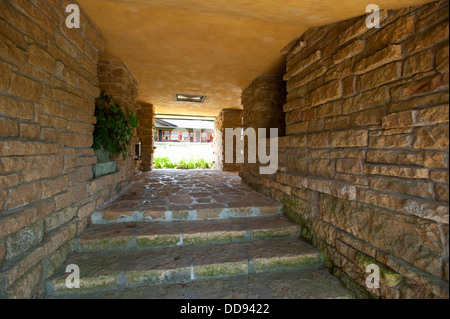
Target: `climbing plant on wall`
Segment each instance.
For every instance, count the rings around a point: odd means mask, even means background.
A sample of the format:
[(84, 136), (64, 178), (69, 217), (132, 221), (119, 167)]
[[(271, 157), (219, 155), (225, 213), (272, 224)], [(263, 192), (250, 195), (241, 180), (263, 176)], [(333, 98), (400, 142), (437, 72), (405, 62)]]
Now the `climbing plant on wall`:
[(132, 130), (138, 126), (138, 119), (136, 114), (134, 111), (127, 109), (123, 110), (120, 105), (114, 102), (112, 96), (105, 94), (103, 91), (96, 100), (95, 107), (95, 114), (97, 121), (95, 125), (93, 134), (94, 138), (92, 147), (96, 150), (102, 149), (114, 156), (122, 154), (124, 160), (127, 155), (127, 146), (130, 145), (130, 140), (132, 137)]

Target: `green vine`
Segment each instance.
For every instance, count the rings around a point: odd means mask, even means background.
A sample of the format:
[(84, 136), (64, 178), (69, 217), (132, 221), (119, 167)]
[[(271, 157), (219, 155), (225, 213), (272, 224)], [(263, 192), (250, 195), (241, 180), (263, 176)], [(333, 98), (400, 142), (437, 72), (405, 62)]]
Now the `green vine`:
[(96, 100), (95, 107), (95, 114), (97, 121), (95, 125), (93, 135), (94, 137), (92, 146), (96, 151), (102, 148), (113, 156), (122, 155), (125, 160), (127, 153), (126, 147), (131, 144), (129, 141), (132, 137), (132, 130), (138, 126), (138, 119), (135, 112), (128, 109), (122, 110), (119, 104), (113, 102), (112, 96), (106, 95), (103, 91)]

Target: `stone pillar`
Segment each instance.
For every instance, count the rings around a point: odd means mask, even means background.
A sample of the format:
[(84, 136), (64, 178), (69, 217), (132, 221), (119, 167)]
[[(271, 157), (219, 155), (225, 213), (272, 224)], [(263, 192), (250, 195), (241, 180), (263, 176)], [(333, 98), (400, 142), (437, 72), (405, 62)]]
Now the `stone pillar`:
[(99, 85), (100, 89), (108, 94), (113, 96), (115, 102), (121, 105), (122, 108), (128, 108), (136, 111), (136, 101), (138, 94), (137, 90), (138, 86), (137, 80), (129, 70), (125, 63), (117, 61), (110, 61), (100, 60), (98, 66), (98, 71)]
[(274, 75), (261, 75), (252, 82), (242, 93), (243, 117), (243, 122), (244, 128), (252, 127), (256, 129), (261, 128), (278, 128), (278, 136), (283, 136), (285, 132), (285, 115), (283, 111), (283, 107), (285, 100), (285, 86), (282, 77)]
[(144, 171), (151, 171), (153, 167), (154, 142), (155, 122), (155, 113), (153, 105), (148, 103), (139, 103), (140, 107), (141, 107), (138, 113), (139, 124), (138, 129), (138, 136), (141, 143), (141, 162), (140, 169)]
[(236, 109), (222, 109), (216, 119), (214, 123), (215, 124), (214, 131), (214, 168), (218, 170), (229, 171), (239, 171), (241, 165), (235, 161), (236, 155), (235, 157), (236, 148), (234, 147), (233, 155), (234, 160), (233, 163), (225, 163), (225, 128), (242, 128), (242, 110)]
[[(258, 136), (258, 128), (266, 128), (266, 137), (270, 137), (270, 128), (278, 128), (278, 136), (283, 136), (285, 133), (285, 115), (283, 111), (283, 106), (285, 102), (285, 85), (281, 76), (271, 75), (261, 75), (254, 80), (242, 93), (243, 116), (243, 123), (244, 129), (250, 128), (254, 128)], [(249, 173), (257, 176), (259, 171), (259, 163), (247, 163), (248, 145), (245, 138), (245, 163), (241, 165), (241, 170), (240, 175), (245, 181)]]

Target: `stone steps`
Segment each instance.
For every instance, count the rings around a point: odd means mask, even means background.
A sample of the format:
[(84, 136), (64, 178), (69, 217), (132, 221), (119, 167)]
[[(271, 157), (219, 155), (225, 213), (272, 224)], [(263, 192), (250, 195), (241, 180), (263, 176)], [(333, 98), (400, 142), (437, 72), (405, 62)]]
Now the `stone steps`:
[[(300, 239), (300, 227), (281, 215), (282, 208), (279, 203), (256, 192), (241, 183), (240, 178), (235, 174), (211, 171), (163, 171), (141, 176), (126, 190), (91, 216), (92, 223), (75, 241), (75, 250), (46, 282), (46, 298), (178, 298), (182, 297), (201, 298), (225, 298), (231, 296), (253, 298), (328, 298), (349, 297), (348, 291), (322, 266), (322, 252)], [(71, 264), (78, 265), (80, 272), (80, 289), (70, 289), (66, 287), (66, 267)], [(234, 291), (239, 291), (243, 294), (234, 295)]]
[[(181, 283), (188, 283), (193, 281), (261, 273), (275, 272), (321, 266), (321, 253), (315, 248), (299, 239), (284, 239), (260, 240), (248, 242), (221, 244), (177, 246), (135, 250), (118, 250), (87, 252), (76, 252), (70, 255), (66, 262), (48, 279), (46, 287), (48, 296), (71, 293), (81, 293), (98, 290), (111, 290), (142, 286)], [(68, 264), (76, 264), (80, 270), (80, 289), (68, 289), (65, 284), (67, 275), (64, 270)]]
[(101, 210), (95, 211), (91, 217), (92, 224), (101, 224), (127, 222), (181, 221), (186, 220), (224, 219), (231, 218), (273, 215), (280, 215), (282, 211), (281, 206), (275, 202), (269, 204), (265, 203), (253, 206), (237, 206), (225, 207), (219, 204), (215, 205), (210, 204), (187, 206), (183, 208), (177, 207), (173, 209), (167, 210), (163, 208), (153, 209), (145, 209), (145, 206), (137, 207), (135, 201), (130, 205), (122, 204), (112, 204), (105, 207)]
[(300, 227), (283, 216), (270, 216), (265, 216), (216, 220), (208, 220), (161, 222), (134, 222), (91, 225), (81, 236), (78, 240), (78, 251), (83, 252), (113, 249), (144, 249), (156, 247), (164, 247), (199, 244), (210, 244), (240, 242), (278, 238), (294, 238), (300, 236)]
[[(249, 282), (273, 280), (274, 287), (261, 289), (261, 296), (279, 296), (284, 292), (279, 291), (297, 279), (298, 288), (305, 282), (323, 298), (334, 298), (342, 294), (329, 295), (325, 283), (328, 279), (336, 281), (329, 273), (323, 276), (322, 256), (319, 250), (300, 239), (300, 227), (281, 215), (282, 207), (275, 201), (255, 192), (241, 183), (239, 178), (232, 174), (221, 174), (201, 172), (194, 176), (181, 172), (169, 172), (149, 176), (135, 182), (119, 196), (91, 215), (92, 224), (75, 240), (76, 249), (65, 262), (46, 282), (47, 298), (98, 298), (112, 296), (160, 298), (170, 297), (170, 291), (176, 290), (180, 292), (180, 285), (197, 291), (192, 297), (210, 294), (194, 287), (221, 287), (224, 294), (229, 284), (250, 293), (253, 285)], [(80, 289), (70, 289), (66, 287), (66, 265), (76, 264), (80, 271)], [(271, 290), (268, 295), (262, 292)]]
[(230, 277), (199, 280), (186, 283), (180, 283), (118, 288), (113, 290), (109, 289), (71, 293), (60, 293), (46, 298), (59, 299), (183, 299), (266, 299), (280, 299), (284, 298), (295, 299), (352, 299), (355, 295), (341, 285), (338, 279), (330, 274), (324, 266), (311, 268), (289, 270), (284, 272), (278, 272), (260, 273)]

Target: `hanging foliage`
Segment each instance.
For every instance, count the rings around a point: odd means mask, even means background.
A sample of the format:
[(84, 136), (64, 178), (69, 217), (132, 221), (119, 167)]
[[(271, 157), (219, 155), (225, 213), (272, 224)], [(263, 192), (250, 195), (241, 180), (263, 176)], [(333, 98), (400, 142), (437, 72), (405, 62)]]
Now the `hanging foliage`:
[(96, 99), (95, 110), (95, 114), (97, 121), (95, 125), (93, 134), (94, 138), (92, 147), (96, 150), (102, 149), (114, 156), (122, 154), (124, 160), (127, 155), (127, 146), (130, 145), (130, 140), (132, 137), (132, 130), (138, 126), (138, 119), (136, 113), (133, 111), (128, 109), (122, 110), (119, 104), (113, 102), (112, 97), (102, 92), (99, 98)]

